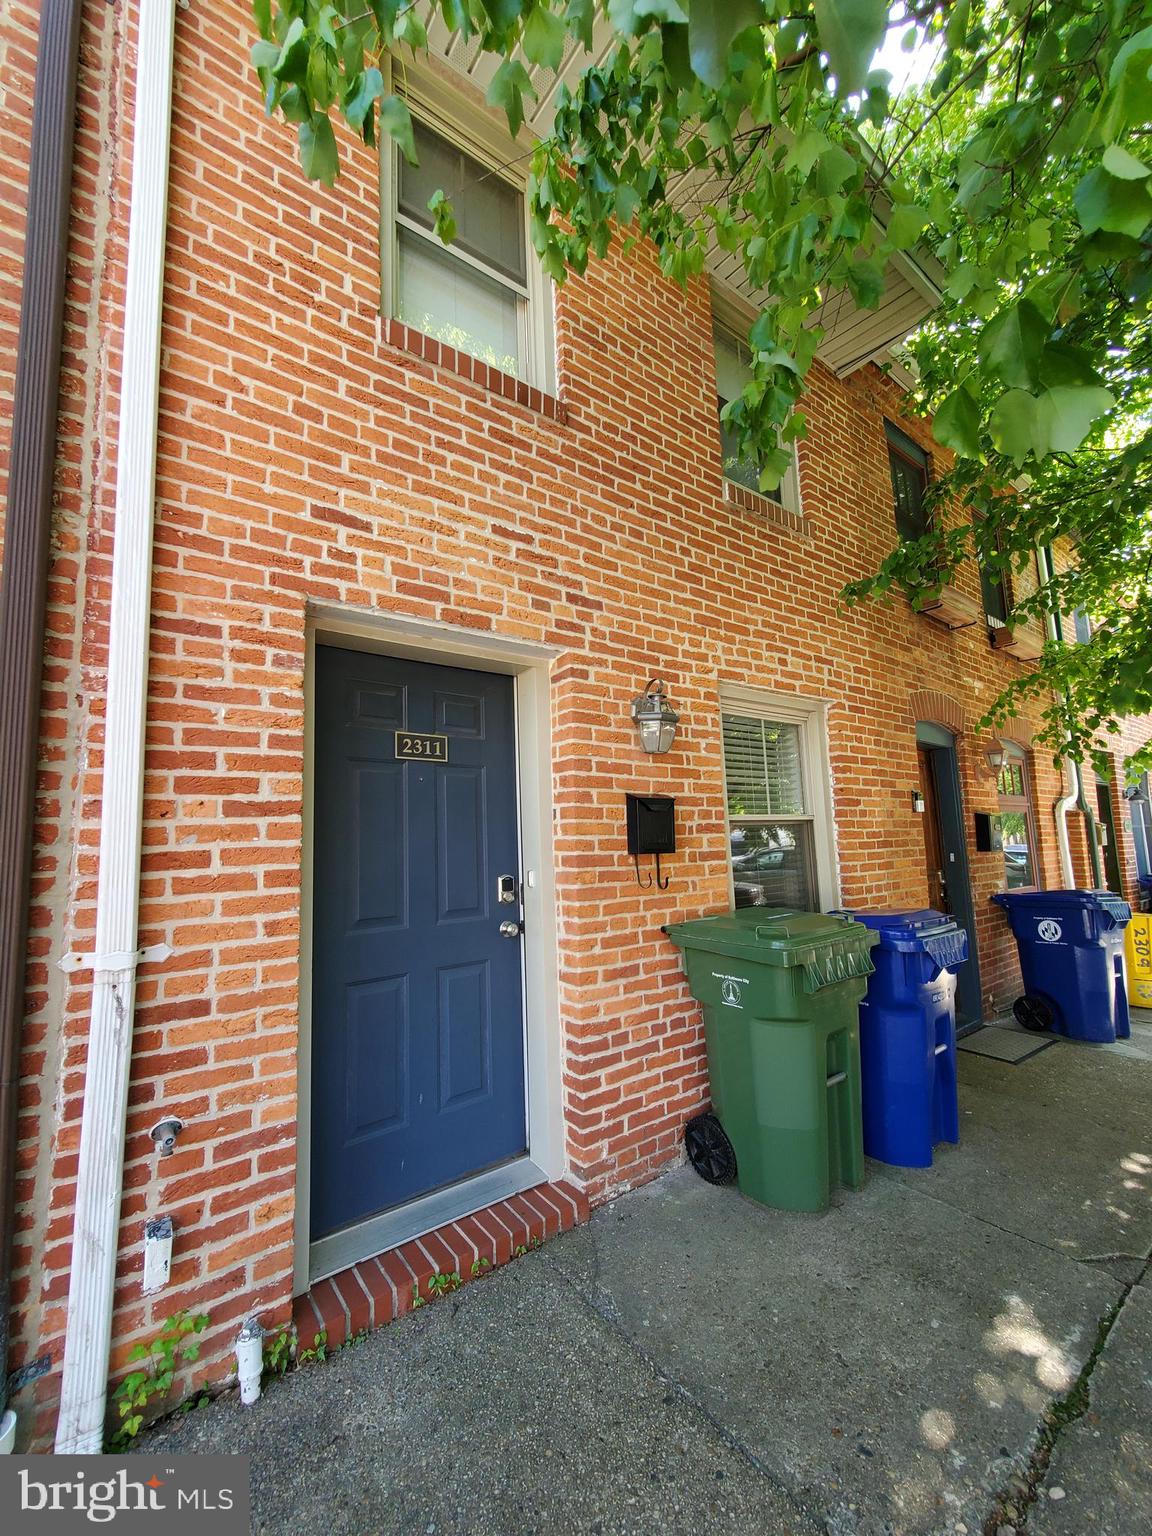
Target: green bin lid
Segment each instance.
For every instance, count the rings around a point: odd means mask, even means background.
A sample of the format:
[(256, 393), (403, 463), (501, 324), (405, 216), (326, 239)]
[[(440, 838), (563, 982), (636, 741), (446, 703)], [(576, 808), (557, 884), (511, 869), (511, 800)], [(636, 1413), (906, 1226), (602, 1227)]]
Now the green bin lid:
[(852, 919), (836, 915), (780, 908), (748, 907), (721, 914), (668, 925), (663, 930), (676, 945), (787, 968), (803, 968), (809, 990), (854, 977), (870, 975), (874, 969), (868, 952), (880, 936)]

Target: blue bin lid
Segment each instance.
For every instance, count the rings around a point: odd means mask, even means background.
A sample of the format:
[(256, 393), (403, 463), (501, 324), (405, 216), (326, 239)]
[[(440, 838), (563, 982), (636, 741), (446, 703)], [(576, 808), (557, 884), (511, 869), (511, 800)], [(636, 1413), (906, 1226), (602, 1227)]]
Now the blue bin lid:
[(942, 966), (955, 966), (967, 959), (967, 934), (952, 917), (935, 909), (916, 909), (905, 911), (863, 911), (845, 909), (841, 915), (851, 918), (878, 933), (881, 947), (904, 952), (927, 952)]
[(1006, 909), (1059, 908), (1066, 910), (1070, 908), (1112, 911), (1118, 906), (1125, 907), (1129, 904), (1110, 890), (1066, 889), (1047, 890), (1009, 891), (994, 893), (992, 900)]

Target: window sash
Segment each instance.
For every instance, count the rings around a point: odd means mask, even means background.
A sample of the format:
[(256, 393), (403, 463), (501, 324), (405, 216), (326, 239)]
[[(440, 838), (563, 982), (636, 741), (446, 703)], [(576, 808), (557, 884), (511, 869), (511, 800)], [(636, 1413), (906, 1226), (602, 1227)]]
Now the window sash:
[(401, 81), (390, 60), (385, 58), (386, 88), (400, 91), (412, 111), (413, 120), (510, 186), (520, 199), (525, 257), (525, 282), (521, 282), (470, 254), (456, 242), (446, 248), (422, 222), (399, 208), (400, 152), (394, 140), (383, 138), (380, 158), (381, 308), (385, 316), (399, 319), (399, 241), (423, 239), (453, 262), (514, 293), (518, 306), (519, 336), (517, 377), (551, 395), (556, 390), (552, 285), (531, 248), (522, 178), (505, 170), (516, 158), (515, 144), (493, 128), (484, 114), (474, 110), (463, 94), (410, 62)]
[(1018, 822), (1024, 843), (1013, 845), (1017, 849), (1023, 846), (1026, 862), (1023, 869), (1008, 857), (1013, 850), (1005, 846), (1002, 851), (1007, 889), (1012, 890), (1039, 889), (1039, 851), (1035, 828), (1030, 781), (1025, 756), (1017, 750), (1008, 755), (998, 777), (998, 810), (1002, 819), (1002, 831), (1006, 821)]

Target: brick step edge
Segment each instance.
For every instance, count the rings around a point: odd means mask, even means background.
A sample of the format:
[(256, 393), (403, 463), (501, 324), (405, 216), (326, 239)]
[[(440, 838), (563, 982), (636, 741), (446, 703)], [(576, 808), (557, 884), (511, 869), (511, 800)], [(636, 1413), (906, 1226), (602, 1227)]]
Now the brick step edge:
[(384, 1326), (414, 1307), (417, 1295), (426, 1301), (436, 1294), (430, 1283), (436, 1275), (459, 1275), (461, 1285), (509, 1262), (513, 1258), (588, 1219), (590, 1205), (584, 1193), (565, 1181), (537, 1186), (354, 1265), (313, 1285), (309, 1291), (293, 1299), (293, 1315), (299, 1352), (315, 1350), (320, 1342), (328, 1353), (363, 1333)]

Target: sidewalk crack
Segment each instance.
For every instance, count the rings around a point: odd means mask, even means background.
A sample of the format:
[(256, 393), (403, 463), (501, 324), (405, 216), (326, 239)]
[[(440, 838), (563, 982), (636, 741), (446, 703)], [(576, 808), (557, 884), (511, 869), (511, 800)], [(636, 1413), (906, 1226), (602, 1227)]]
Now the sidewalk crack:
[(1139, 1257), (1143, 1261), (1140, 1273), (1122, 1286), (1121, 1293), (1100, 1318), (1094, 1346), (1078, 1376), (1066, 1393), (1054, 1399), (1044, 1413), (1022, 1478), (1026, 1486), (1022, 1490), (1010, 1488), (998, 1496), (983, 1528), (984, 1536), (994, 1536), (1007, 1525), (1021, 1536), (1026, 1536), (1029, 1517), (1046, 1483), (1053, 1454), (1064, 1432), (1087, 1414), (1091, 1406), (1091, 1379), (1111, 1333), (1133, 1291), (1144, 1282), (1152, 1269), (1151, 1251)]

